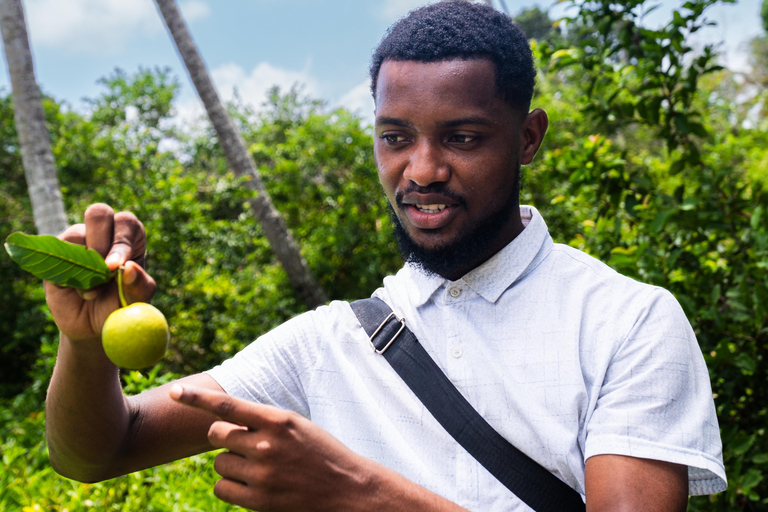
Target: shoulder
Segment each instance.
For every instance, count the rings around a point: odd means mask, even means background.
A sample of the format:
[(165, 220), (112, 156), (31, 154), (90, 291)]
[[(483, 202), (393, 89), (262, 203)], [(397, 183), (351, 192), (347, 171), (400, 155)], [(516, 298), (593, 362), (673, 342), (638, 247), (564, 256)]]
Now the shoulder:
[(552, 249), (545, 262), (549, 264), (554, 270), (563, 273), (568, 273), (575, 272), (582, 273), (587, 272), (590, 278), (598, 278), (602, 280), (620, 281), (627, 280), (628, 284), (635, 283), (642, 286), (648, 286), (631, 279), (621, 274), (603, 262), (585, 252), (567, 245), (558, 243), (554, 243)]
[(682, 313), (677, 301), (669, 291), (661, 287), (641, 282), (620, 273), (601, 261), (582, 251), (563, 244), (554, 244), (552, 250), (535, 271), (546, 281), (568, 293), (563, 300), (572, 299), (587, 306), (599, 307), (604, 315), (611, 311), (629, 313), (637, 315), (652, 304), (659, 302), (666, 304)]
[(300, 314), (279, 325), (256, 339), (229, 360), (239, 364), (244, 371), (254, 366), (269, 364), (283, 366), (299, 373), (306, 371), (314, 365), (319, 355), (335, 342), (342, 342), (359, 329), (359, 324), (348, 303), (344, 301), (332, 301), (331, 303)]
[(328, 339), (328, 333), (334, 333), (336, 338), (360, 328), (348, 301), (335, 300), (325, 305), (298, 315), (278, 326), (268, 333), (258, 339), (255, 343), (269, 343), (281, 346), (299, 345), (305, 349), (322, 343)]

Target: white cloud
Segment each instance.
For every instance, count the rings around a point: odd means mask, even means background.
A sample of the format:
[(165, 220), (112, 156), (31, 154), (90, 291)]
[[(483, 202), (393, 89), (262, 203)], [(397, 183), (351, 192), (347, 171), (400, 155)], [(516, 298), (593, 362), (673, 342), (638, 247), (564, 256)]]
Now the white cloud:
[(359, 116), (367, 123), (373, 125), (374, 121), (374, 102), (370, 90), (370, 82), (366, 80), (353, 88), (341, 97), (335, 106), (342, 107)]
[[(229, 63), (218, 67), (210, 73), (221, 100), (226, 103), (232, 101), (237, 93), (239, 100), (248, 105), (255, 111), (261, 110), (266, 99), (268, 91), (274, 86), (278, 86), (283, 92), (287, 91), (296, 84), (302, 85), (302, 93), (312, 98), (319, 98), (319, 86), (317, 80), (306, 71), (296, 71), (276, 67), (267, 62), (261, 62), (249, 72), (237, 64)], [(177, 108), (176, 123), (180, 126), (187, 128), (193, 128), (199, 125), (200, 119), (205, 119), (205, 111), (199, 99), (195, 93), (194, 97), (188, 96), (180, 98)]]
[(282, 91), (288, 91), (295, 83), (303, 86), (302, 93), (314, 98), (319, 96), (317, 80), (306, 71), (296, 71), (276, 67), (267, 62), (262, 62), (248, 72), (239, 65), (234, 63), (225, 64), (213, 70), (211, 74), (218, 91), (224, 101), (231, 101), (235, 96), (235, 90), (241, 100), (258, 110), (267, 98), (267, 92), (274, 86), (279, 86)]
[[(33, 45), (46, 46), (73, 53), (100, 54), (111, 54), (121, 51), (135, 38), (155, 35), (164, 32), (164, 27), (159, 14), (152, 0), (28, 0), (26, 4), (26, 15)], [(187, 23), (207, 16), (209, 11), (208, 5), (201, 0), (190, 0), (179, 5)]]

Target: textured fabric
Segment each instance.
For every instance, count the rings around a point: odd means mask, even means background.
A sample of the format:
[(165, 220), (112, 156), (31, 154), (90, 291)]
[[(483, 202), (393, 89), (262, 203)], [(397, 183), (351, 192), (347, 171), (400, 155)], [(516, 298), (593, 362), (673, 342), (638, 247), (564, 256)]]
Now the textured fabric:
[[(620, 454), (688, 465), (690, 494), (708, 494), (726, 489), (720, 438), (707, 370), (691, 327), (678, 303), (668, 291), (628, 279), (580, 251), (552, 242), (543, 219), (533, 207), (520, 207), (526, 229), (502, 251), (456, 282), (427, 275), (410, 265), (384, 280), (384, 286), (374, 293), (405, 320), (425, 349), (471, 404), (494, 428), (514, 445), (584, 495), (584, 462), (597, 454)], [(347, 302), (336, 302), (298, 316), (259, 339), (209, 373), (231, 395), (294, 410), (311, 419), (356, 452), (384, 464), (413, 481), (473, 511), (530, 510), (497, 481), (443, 430), (382, 357), (373, 353), (366, 335)]]
[(585, 512), (585, 504), (580, 494), (557, 477), (517, 449), (498, 433), (468, 402), (431, 358), (402, 320), (395, 318), (389, 306), (380, 299), (374, 297), (353, 302), (350, 305), (373, 344), (430, 413), (455, 440), (519, 499), (538, 512)]

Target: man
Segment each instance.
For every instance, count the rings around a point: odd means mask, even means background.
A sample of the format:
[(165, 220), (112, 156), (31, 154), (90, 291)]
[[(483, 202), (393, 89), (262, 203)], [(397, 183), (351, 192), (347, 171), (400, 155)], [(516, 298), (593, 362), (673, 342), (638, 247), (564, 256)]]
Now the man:
[[(529, 112), (535, 73), (526, 38), (507, 18), (486, 6), (464, 2), (443, 2), (417, 10), (391, 28), (374, 54), (371, 75), (376, 108), (375, 155), (381, 182), (392, 208), (398, 238), (408, 264), (374, 293), (406, 321), (426, 350), (479, 413), (510, 442), (584, 496), (588, 510), (685, 510), (688, 495), (716, 492), (725, 488), (718, 427), (706, 368), (691, 329), (675, 299), (665, 290), (633, 282), (579, 251), (553, 243), (537, 210), (518, 206), (520, 165), (532, 162), (548, 127), (547, 115), (540, 108)], [(127, 399), (121, 392), (117, 370), (100, 350), (100, 325), (118, 303), (114, 282), (103, 289), (79, 292), (46, 284), (48, 303), (63, 334), (47, 403), (47, 426), (52, 464), (61, 474), (84, 481), (101, 480), (219, 447), (230, 451), (217, 456), (215, 469), (223, 477), (214, 490), (221, 499), (257, 510), (529, 510), (445, 432), (382, 357), (372, 352), (364, 332), (348, 303), (336, 302), (299, 316), (264, 336), (222, 366)], [(115, 214), (104, 204), (87, 209), (84, 224), (71, 227), (62, 237), (98, 250), (113, 269), (125, 262), (124, 284), (129, 301), (150, 300), (156, 285), (141, 267), (146, 243), (142, 224), (128, 212)]]

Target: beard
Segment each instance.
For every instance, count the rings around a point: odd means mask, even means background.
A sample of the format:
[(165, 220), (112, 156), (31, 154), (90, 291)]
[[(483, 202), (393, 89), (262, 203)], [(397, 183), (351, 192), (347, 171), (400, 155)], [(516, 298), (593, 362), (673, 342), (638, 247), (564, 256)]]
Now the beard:
[[(510, 221), (515, 210), (519, 208), (520, 168), (517, 169), (515, 187), (509, 197), (500, 203), (484, 217), (474, 224), (468, 226), (453, 239), (438, 246), (429, 248), (418, 245), (410, 236), (398, 218), (392, 205), (388, 202), (389, 211), (394, 227), (394, 234), (400, 252), (404, 260), (414, 265), (427, 274), (434, 274), (451, 279), (457, 279), (486, 260), (492, 255), (488, 253), (497, 242), (502, 232)], [(450, 197), (459, 203), (460, 207), (465, 207), (466, 201), (461, 197), (447, 190), (441, 183), (424, 187), (416, 187), (412, 189), (423, 193), (438, 192)], [(402, 208), (401, 199), (410, 189), (398, 194), (396, 198), (398, 207)]]

